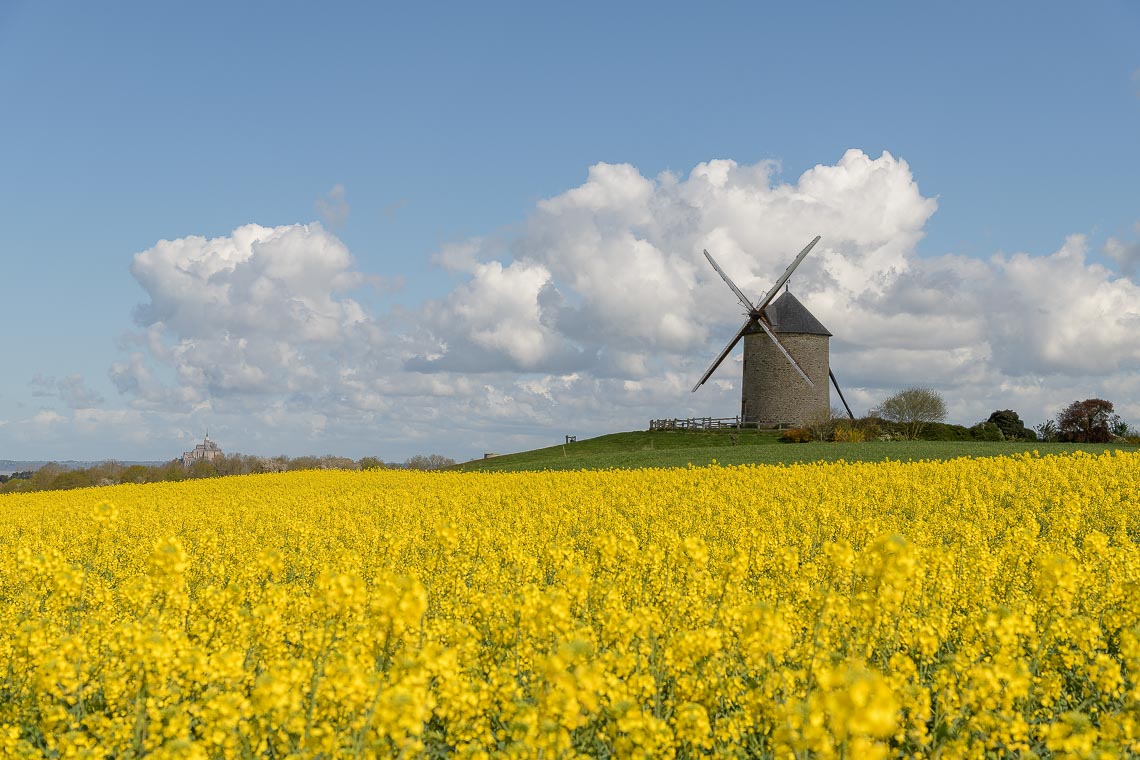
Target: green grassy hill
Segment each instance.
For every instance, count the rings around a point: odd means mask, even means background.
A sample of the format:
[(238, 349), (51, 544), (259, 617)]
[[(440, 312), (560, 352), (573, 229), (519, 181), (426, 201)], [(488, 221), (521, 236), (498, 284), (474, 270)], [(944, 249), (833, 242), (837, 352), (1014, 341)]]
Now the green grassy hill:
[(778, 431), (635, 431), (606, 435), (573, 443), (463, 463), (449, 469), (468, 471), (509, 471), (671, 467), (709, 464), (714, 460), (721, 464), (782, 464), (818, 461), (865, 461), (937, 459), (1006, 455), (1036, 450), (1044, 455), (1085, 451), (1096, 454), (1108, 450), (1136, 451), (1138, 446), (1122, 444), (1071, 444), (963, 441), (936, 441), (790, 444), (780, 442)]

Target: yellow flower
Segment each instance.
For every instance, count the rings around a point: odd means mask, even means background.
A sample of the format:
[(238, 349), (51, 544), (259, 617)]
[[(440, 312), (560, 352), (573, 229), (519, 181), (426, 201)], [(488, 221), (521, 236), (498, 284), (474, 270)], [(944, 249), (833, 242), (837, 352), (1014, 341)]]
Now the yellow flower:
[(369, 757), (447, 755), (466, 757), (731, 757), (1140, 756), (1140, 453), (1044, 457), (1035, 453), (1008, 458), (626, 471), (498, 474), (323, 471), (0, 496), (0, 757)]

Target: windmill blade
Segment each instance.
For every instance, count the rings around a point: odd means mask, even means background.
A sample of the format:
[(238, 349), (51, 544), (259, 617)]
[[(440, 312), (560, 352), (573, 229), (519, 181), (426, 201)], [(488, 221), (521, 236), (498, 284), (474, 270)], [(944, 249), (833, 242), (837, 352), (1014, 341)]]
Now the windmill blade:
[(720, 267), (707, 250), (703, 250), (704, 255), (716, 271), (736, 295), (741, 302), (750, 313), (756, 310), (751, 302)]
[(851, 409), (845, 399), (833, 371), (832, 372), (829, 367), (829, 374), (831, 381), (835, 388), (850, 418), (855, 419)]
[(808, 384), (814, 388), (814, 383), (801, 368), (780, 342), (772, 330), (765, 324), (763, 320), (758, 319), (757, 322), (772, 341), (785, 357)]
[(822, 237), (816, 236), (798, 255), (764, 297), (758, 306), (758, 309), (763, 310), (786, 282), (790, 278), (794, 271), (811, 250), (819, 241)]
[(739, 341), (754, 320), (750, 317), (737, 332), (733, 339), (729, 342), (719, 355), (708, 368), (693, 388), (691, 392), (695, 392), (702, 385), (706, 382)]

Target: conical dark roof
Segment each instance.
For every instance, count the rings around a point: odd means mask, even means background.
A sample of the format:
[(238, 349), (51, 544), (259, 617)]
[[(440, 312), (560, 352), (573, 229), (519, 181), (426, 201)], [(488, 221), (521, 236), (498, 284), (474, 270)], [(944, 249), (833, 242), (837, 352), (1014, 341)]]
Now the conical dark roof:
[(813, 334), (828, 336), (832, 335), (807, 309), (798, 299), (786, 290), (763, 310), (774, 332), (779, 333), (790, 333)]

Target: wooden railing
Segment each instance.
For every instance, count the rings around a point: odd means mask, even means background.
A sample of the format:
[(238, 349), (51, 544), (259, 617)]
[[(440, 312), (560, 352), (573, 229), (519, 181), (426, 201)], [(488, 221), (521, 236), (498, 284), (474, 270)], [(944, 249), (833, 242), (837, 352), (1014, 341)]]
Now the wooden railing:
[(650, 430), (705, 430), (728, 429), (757, 428), (758, 424), (754, 422), (747, 422), (738, 417), (722, 418), (703, 417), (683, 419), (656, 419), (650, 421)]

